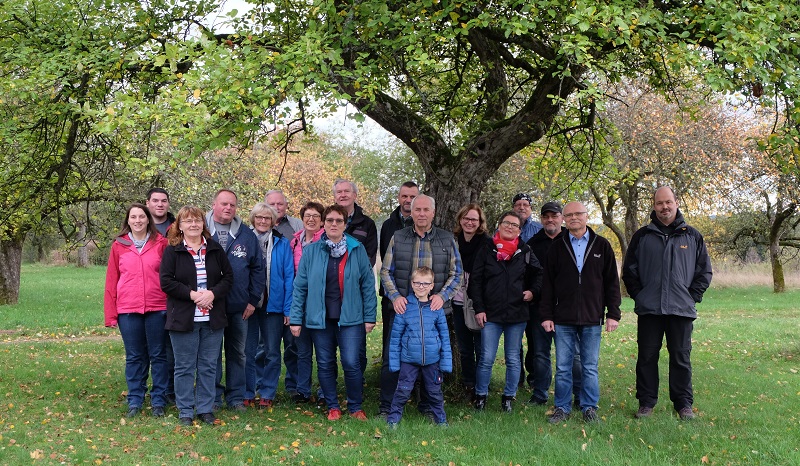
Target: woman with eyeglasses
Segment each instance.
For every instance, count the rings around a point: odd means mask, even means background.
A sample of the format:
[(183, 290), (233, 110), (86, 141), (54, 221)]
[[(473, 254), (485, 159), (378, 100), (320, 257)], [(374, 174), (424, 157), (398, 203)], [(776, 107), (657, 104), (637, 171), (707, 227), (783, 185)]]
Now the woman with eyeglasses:
[(487, 234), (486, 218), (481, 207), (475, 203), (469, 203), (461, 208), (456, 215), (456, 226), (454, 232), (459, 247), (464, 273), (463, 285), (455, 294), (453, 300), (453, 324), (460, 355), (461, 373), (461, 381), (465, 396), (474, 397), (476, 378), (476, 368), (480, 360), (481, 352), (481, 332), (469, 329), (465, 322), (464, 305), (467, 300), (467, 288), (475, 260), (476, 253), (485, 245), (491, 245), (491, 239)]
[(342, 413), (337, 394), (337, 370), (336, 351), (338, 346), (344, 375), (348, 410), (353, 418), (366, 421), (366, 414), (362, 408), (363, 394), (362, 374), (360, 364), (360, 349), (365, 343), (366, 334), (375, 327), (377, 302), (373, 270), (363, 244), (345, 234), (347, 211), (339, 205), (331, 205), (323, 211), (324, 233), (319, 241), (308, 246), (304, 251), (296, 274), (290, 320), (290, 326), (293, 336), (298, 337), (303, 333), (309, 333), (316, 352), (318, 378), (328, 410), (327, 419), (333, 421), (341, 418)]
[[(245, 352), (246, 356), (246, 373), (245, 406), (255, 406), (255, 394), (260, 393), (258, 408), (272, 409), (277, 392), (281, 371), (281, 343), (284, 337), (284, 330), (288, 331), (288, 323), (292, 297), (294, 274), (294, 264), (288, 240), (273, 227), (278, 216), (276, 209), (261, 201), (252, 208), (250, 215), (250, 223), (261, 247), (265, 263), (266, 277), (265, 290), (261, 300), (254, 313), (248, 321), (248, 329)], [(291, 374), (287, 366), (287, 380), (297, 375)], [(263, 341), (263, 350), (259, 352), (259, 340)]]
[(174, 223), (168, 231), (169, 246), (165, 249), (160, 269), (160, 281), (162, 290), (167, 294), (167, 317), (166, 325), (173, 347), (175, 363), (175, 393), (180, 425), (191, 426), (195, 415), (204, 423), (214, 425), (219, 423), (212, 411), (216, 392), (217, 361), (227, 321), (226, 310), (226, 297), (233, 284), (233, 272), (226, 253), (220, 245), (212, 239), (204, 220), (205, 215), (201, 208), (186, 205), (178, 213)]
[(316, 202), (307, 202), (300, 210), (300, 217), (303, 223), (303, 229), (296, 231), (290, 242), (290, 246), (293, 254), (295, 271), (297, 271), (298, 266), (304, 250), (307, 246), (319, 240), (324, 232), (323, 228), (322, 215), (325, 207), (321, 204)]
[(520, 230), (523, 220), (512, 210), (501, 215), (498, 230), (492, 239), (492, 243), (484, 247), (477, 253), (468, 289), (468, 295), (473, 301), (476, 322), (481, 328), (481, 357), (477, 368), (474, 406), (478, 411), (485, 408), (492, 371), (501, 335), (503, 335), (506, 370), (505, 384), (501, 401), (501, 411), (512, 412), (512, 402), (515, 398), (521, 369), (520, 352), (522, 338), (530, 315), (529, 304), (540, 291), (542, 279), (542, 269), (531, 249), (520, 237)]

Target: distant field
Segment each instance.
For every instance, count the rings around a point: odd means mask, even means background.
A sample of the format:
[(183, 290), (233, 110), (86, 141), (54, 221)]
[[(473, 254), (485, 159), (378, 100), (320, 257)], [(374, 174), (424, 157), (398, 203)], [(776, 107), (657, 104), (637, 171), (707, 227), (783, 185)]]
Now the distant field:
[[(632, 418), (638, 405), (634, 396), (635, 324), (631, 301), (626, 299), (619, 331), (604, 335), (601, 352), (601, 424), (586, 425), (576, 417), (553, 427), (546, 422), (546, 408), (525, 405), (530, 392), (521, 389), (512, 415), (501, 414), (499, 407), (504, 368), (502, 358), (496, 363), (487, 412), (477, 414), (461, 400), (449, 399), (446, 407), (451, 427), (442, 430), (424, 421), (411, 404), (398, 430), (390, 432), (380, 420), (327, 422), (320, 409), (310, 406), (297, 407), (281, 396), (273, 411), (221, 412), (222, 426), (178, 428), (174, 407), (160, 420), (145, 416), (132, 420), (124, 419), (124, 352), (117, 331), (102, 328), (103, 267), (80, 270), (70, 267), (24, 266), (20, 305), (0, 307), (0, 414), (0, 464), (213, 464), (426, 465), (668, 465), (685, 464), (800, 465), (800, 326), (800, 290), (774, 295), (768, 286), (720, 287), (717, 282), (699, 307), (700, 316), (695, 325), (693, 354), (697, 419), (692, 422), (679, 422), (671, 409), (666, 388), (666, 355), (663, 351), (661, 397), (654, 416), (644, 421)], [(365, 408), (371, 417), (377, 410), (380, 326), (370, 335)], [(729, 272), (720, 270), (714, 280), (722, 283)]]

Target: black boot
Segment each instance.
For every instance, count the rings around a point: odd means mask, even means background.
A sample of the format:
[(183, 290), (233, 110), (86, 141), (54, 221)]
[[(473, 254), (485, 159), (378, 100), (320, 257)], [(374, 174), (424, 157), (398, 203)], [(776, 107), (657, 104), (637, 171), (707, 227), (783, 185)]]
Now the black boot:
[(486, 395), (475, 395), (475, 399), (474, 404), (475, 409), (481, 411), (485, 409), (487, 397)]
[(506, 395), (502, 396), (501, 405), (501, 411), (509, 413), (513, 412), (512, 411), (512, 400), (514, 400), (514, 397), (510, 396), (504, 396)]

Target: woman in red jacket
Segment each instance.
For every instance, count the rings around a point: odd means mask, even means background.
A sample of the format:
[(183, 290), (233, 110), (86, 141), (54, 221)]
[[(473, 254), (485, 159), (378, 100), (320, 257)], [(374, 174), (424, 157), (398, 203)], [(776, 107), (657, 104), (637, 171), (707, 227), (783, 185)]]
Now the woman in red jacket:
[(159, 268), (167, 241), (157, 231), (151, 214), (144, 204), (134, 203), (129, 207), (120, 232), (111, 247), (106, 278), (104, 302), (105, 323), (106, 327), (119, 327), (126, 354), (126, 364), (125, 373), (128, 390), (128, 406), (127, 417), (134, 417), (141, 411), (147, 388), (148, 370), (152, 372), (151, 406), (153, 417), (163, 417), (166, 404), (166, 392), (169, 375), (167, 368), (165, 342), (167, 335), (165, 328), (166, 318), (166, 296), (160, 287)]

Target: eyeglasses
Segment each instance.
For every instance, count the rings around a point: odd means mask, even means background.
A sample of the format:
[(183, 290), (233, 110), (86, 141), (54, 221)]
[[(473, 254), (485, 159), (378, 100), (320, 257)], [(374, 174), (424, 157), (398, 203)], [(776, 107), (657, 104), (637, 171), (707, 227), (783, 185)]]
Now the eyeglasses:
[(531, 204), (526, 202), (518, 202), (513, 205), (514, 208), (530, 208), (531, 206)]
[(505, 227), (520, 228), (520, 224), (507, 221), (504, 221), (500, 223), (500, 225)]
[(308, 220), (315, 219), (320, 219), (321, 217), (321, 215), (320, 214), (312, 213), (308, 213), (304, 214), (303, 218)]
[(271, 221), (273, 220), (271, 216), (254, 216), (254, 219), (257, 221), (267, 221), (267, 220)]
[(420, 287), (425, 287), (430, 286), (433, 284), (430, 282), (425, 282), (413, 281), (412, 284), (413, 286)]
[(181, 223), (190, 224), (200, 224), (204, 223), (203, 219), (193, 218), (185, 218), (181, 220)]
[(341, 218), (326, 218), (325, 221), (325, 223), (330, 224), (344, 224), (345, 222), (345, 220)]
[(472, 218), (464, 217), (463, 216), (462, 221), (473, 223), (477, 223), (481, 220), (477, 218)]
[(588, 212), (583, 211), (585, 212), (578, 212), (563, 214), (564, 217), (568, 219), (573, 218), (577, 218), (584, 215), (588, 213)]

